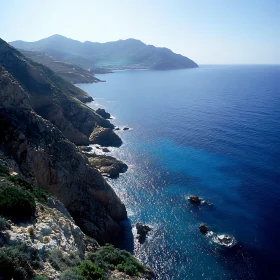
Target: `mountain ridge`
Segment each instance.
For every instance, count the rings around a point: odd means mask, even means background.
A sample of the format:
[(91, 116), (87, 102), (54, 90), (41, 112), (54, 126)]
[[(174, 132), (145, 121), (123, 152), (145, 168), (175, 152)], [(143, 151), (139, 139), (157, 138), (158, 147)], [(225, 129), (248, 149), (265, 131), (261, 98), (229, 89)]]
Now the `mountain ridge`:
[(75, 40), (57, 34), (34, 42), (26, 42), (21, 40), (10, 42), (11, 45), (19, 49), (30, 51), (35, 51), (44, 52), (57, 59), (66, 62), (70, 62), (86, 69), (93, 69), (104, 68), (109, 70), (124, 69), (137, 69), (166, 70), (192, 68), (199, 67), (196, 63), (190, 59), (182, 55), (173, 52), (167, 48), (161, 48), (146, 44), (139, 40), (131, 38), (123, 40), (113, 41), (104, 43), (92, 42), (88, 41), (82, 42)]

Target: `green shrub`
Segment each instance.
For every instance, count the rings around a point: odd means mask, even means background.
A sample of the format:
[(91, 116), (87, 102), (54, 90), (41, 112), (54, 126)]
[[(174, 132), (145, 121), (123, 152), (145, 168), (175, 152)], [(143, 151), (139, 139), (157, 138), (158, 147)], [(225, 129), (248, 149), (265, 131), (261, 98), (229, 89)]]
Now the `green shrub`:
[(35, 280), (49, 280), (49, 277), (45, 275), (38, 275), (33, 278)]
[(77, 274), (84, 277), (85, 280), (96, 280), (103, 279), (104, 273), (104, 271), (99, 267), (92, 263), (91, 261), (87, 260), (85, 261), (84, 261), (78, 266), (77, 270)]
[(144, 270), (144, 266), (139, 263), (130, 253), (124, 250), (121, 250), (111, 245), (106, 245), (102, 247), (101, 247), (98, 251), (90, 255), (89, 258), (93, 263), (105, 270), (109, 270), (118, 269), (119, 271), (123, 271), (128, 274), (131, 275), (136, 275), (140, 272)]
[(23, 179), (17, 176), (9, 176), (9, 180), (15, 184), (15, 185), (19, 186), (24, 189), (30, 191), (32, 190), (32, 186), (31, 183), (30, 183)]
[(0, 164), (0, 176), (8, 176), (9, 174), (8, 170), (4, 165)]
[(18, 177), (19, 176), (9, 176), (8, 179), (16, 185), (29, 192), (34, 196), (37, 200), (38, 201), (45, 204), (49, 196), (50, 198), (50, 193), (42, 189), (37, 187), (33, 187), (32, 184), (23, 179)]
[(82, 262), (77, 254), (77, 253), (72, 252), (68, 255), (63, 253), (63, 252), (58, 249), (55, 249), (48, 252), (48, 259), (50, 263), (56, 270), (63, 271), (68, 269), (68, 268), (76, 266), (80, 264)]
[(67, 270), (61, 274), (60, 280), (83, 280), (86, 278), (82, 277), (84, 276), (78, 275), (78, 269), (76, 268), (72, 268)]
[(33, 275), (33, 270), (41, 267), (40, 259), (36, 250), (23, 244), (16, 244), (16, 245), (5, 247), (0, 248), (0, 279), (12, 279), (16, 280), (31, 279)]
[(33, 187), (31, 191), (33, 195), (34, 195), (38, 202), (42, 203), (46, 203), (49, 197), (50, 197), (50, 193), (42, 189), (37, 187)]
[(28, 219), (35, 213), (36, 207), (35, 201), (33, 196), (29, 193), (17, 187), (7, 187), (1, 190), (0, 191), (0, 214), (4, 215), (16, 220)]
[(4, 218), (0, 217), (0, 231), (8, 229), (7, 228), (6, 220)]

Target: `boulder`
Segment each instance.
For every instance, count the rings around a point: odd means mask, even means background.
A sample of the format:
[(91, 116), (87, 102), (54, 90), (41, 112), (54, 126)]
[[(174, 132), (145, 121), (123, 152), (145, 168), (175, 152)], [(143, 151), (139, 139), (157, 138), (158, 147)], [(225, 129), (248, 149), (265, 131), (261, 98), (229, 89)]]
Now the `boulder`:
[(124, 130), (129, 130), (129, 127), (124, 127), (123, 130), (126, 131)]
[(90, 158), (89, 156), (89, 161), (92, 166), (96, 168), (104, 175), (112, 178), (116, 178), (118, 177), (120, 173), (122, 173), (126, 171), (128, 167), (126, 164), (121, 161), (120, 161), (115, 158), (110, 156), (100, 155), (91, 154)]
[(191, 195), (188, 197), (188, 200), (192, 203), (196, 204), (200, 204), (202, 201), (202, 199), (197, 196)]
[(203, 223), (199, 225), (199, 229), (201, 233), (206, 234), (208, 232), (208, 228), (207, 228), (206, 224), (203, 224)]
[(102, 146), (111, 146), (118, 147), (122, 144), (122, 140), (120, 138), (117, 134), (115, 134), (113, 130), (108, 128), (104, 128), (99, 126), (97, 126), (91, 134), (89, 138), (90, 143), (93, 144), (98, 144)]
[(152, 229), (152, 228), (139, 222), (136, 225), (137, 234), (138, 234), (137, 238), (138, 240), (141, 244), (144, 243), (145, 240), (147, 235)]
[(110, 119), (111, 117), (111, 116), (107, 111), (106, 113), (105, 109), (98, 108), (96, 111), (96, 113), (97, 113), (101, 116), (106, 119)]
[(115, 127), (116, 132), (117, 131), (121, 129), (119, 127)]
[(102, 151), (106, 153), (111, 151), (109, 149), (105, 147), (106, 148), (102, 148)]

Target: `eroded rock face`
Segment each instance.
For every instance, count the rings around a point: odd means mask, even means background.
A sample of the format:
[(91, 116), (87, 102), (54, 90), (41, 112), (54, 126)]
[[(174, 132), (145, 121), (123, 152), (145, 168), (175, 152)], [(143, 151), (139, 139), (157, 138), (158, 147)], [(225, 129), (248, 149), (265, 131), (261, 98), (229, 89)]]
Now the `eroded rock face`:
[(121, 139), (120, 138), (117, 134), (115, 134), (113, 130), (108, 128), (104, 128), (99, 126), (97, 126), (91, 134), (89, 138), (90, 143), (93, 144), (98, 144), (102, 146), (113, 146), (117, 147), (121, 145), (122, 143)]
[(103, 174), (112, 178), (116, 178), (118, 177), (120, 173), (122, 173), (126, 171), (128, 167), (126, 164), (121, 161), (120, 161), (113, 157), (104, 155), (98, 155), (90, 154), (89, 160), (90, 164), (96, 168)]
[(98, 108), (96, 111), (96, 113), (97, 113), (105, 119), (110, 119), (111, 117), (110, 113), (106, 112), (105, 109)]
[(88, 234), (98, 239), (101, 243), (106, 242), (112, 242), (118, 237), (120, 230), (118, 222), (119, 221), (127, 218), (125, 207), (112, 189), (97, 170), (92, 167), (89, 163), (87, 157), (83, 155), (77, 147), (66, 138), (63, 135), (53, 124), (39, 116), (33, 110), (11, 106), (14, 104), (25, 104), (28, 100), (23, 101), (26, 97), (24, 91), (19, 87), (18, 83), (14, 83), (12, 80), (4, 86), (0, 88), (0, 99), (4, 97), (10, 85), (16, 87), (17, 92), (11, 100), (10, 103), (0, 107), (0, 143), (6, 154), (10, 155), (14, 159), (23, 175), (39, 187), (47, 190), (62, 201), (78, 225)]

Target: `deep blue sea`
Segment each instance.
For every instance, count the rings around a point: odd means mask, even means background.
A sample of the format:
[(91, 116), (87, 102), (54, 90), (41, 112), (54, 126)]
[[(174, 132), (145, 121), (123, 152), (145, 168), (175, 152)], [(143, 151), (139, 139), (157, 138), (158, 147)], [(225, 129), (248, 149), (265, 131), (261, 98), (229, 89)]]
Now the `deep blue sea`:
[[(140, 245), (127, 231), (124, 236), (122, 247), (133, 250), (136, 257), (153, 268), (159, 279), (183, 280), (188, 279), (280, 279), (280, 66), (238, 66), (202, 66), (196, 69), (169, 71), (122, 71), (96, 77), (106, 80), (106, 83), (77, 85), (92, 96), (96, 100), (88, 105), (94, 108), (105, 108), (114, 118), (111, 122), (120, 127), (129, 126), (131, 130), (118, 132), (124, 143), (120, 148), (111, 148), (110, 154), (126, 162), (129, 166), (128, 171), (110, 183), (126, 205), (131, 226), (140, 221), (152, 226), (153, 231), (144, 244)], [(201, 222), (205, 222), (214, 233), (226, 233), (234, 236), (238, 242), (234, 248), (222, 248), (200, 232), (198, 227)], [(212, 202), (212, 206), (204, 205), (198, 206), (189, 204), (187, 197), (192, 193)]]

